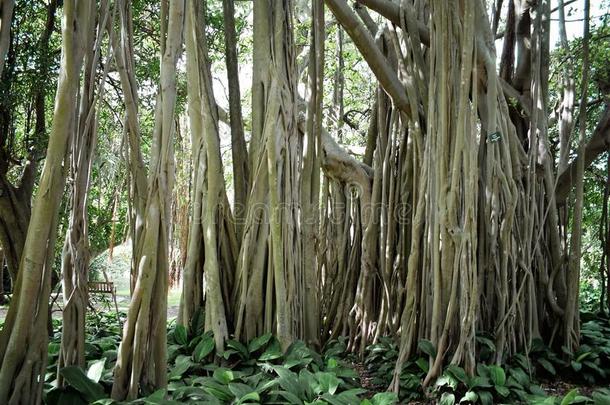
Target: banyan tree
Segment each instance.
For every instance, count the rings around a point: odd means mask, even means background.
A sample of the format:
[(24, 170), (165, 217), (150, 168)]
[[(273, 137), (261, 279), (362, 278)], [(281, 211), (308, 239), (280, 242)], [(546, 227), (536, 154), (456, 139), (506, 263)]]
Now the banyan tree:
[[(176, 78), (183, 69), (186, 75), (186, 111), (191, 147), (190, 215), (178, 323), (190, 329), (193, 317), (203, 315), (220, 351), (228, 338), (248, 341), (265, 333), (275, 334), (284, 349), (298, 339), (318, 347), (340, 336), (347, 337), (349, 349), (358, 354), (387, 335), (399, 343), (400, 351), (390, 389), (398, 391), (402, 366), (418, 349), (418, 341), (429, 340), (436, 349), (423, 385), (433, 383), (445, 364), (456, 364), (473, 374), (479, 348), (476, 336), (483, 334), (494, 339), (496, 364), (528, 348), (539, 339), (552, 346), (576, 350), (579, 340), (579, 272), (582, 242), (583, 172), (610, 143), (610, 110), (607, 106), (588, 141), (586, 135), (587, 89), (575, 97), (574, 65), (565, 63), (558, 119), (559, 149), (551, 145), (549, 86), (551, 13), (559, 12), (561, 46), (566, 47), (564, 1), (552, 10), (550, 0), (498, 0), (491, 9), (485, 0), (343, 0), (253, 0), (252, 9), (251, 114), (243, 112), (234, 0), (223, 0), (224, 52), (228, 82), (228, 112), (217, 104), (206, 4), (195, 0), (162, 0), (159, 7), (159, 79), (148, 160), (144, 157), (137, 82), (132, 5), (130, 1), (67, 1), (63, 1), (62, 62), (49, 147), (28, 228), (16, 271), (16, 293), (0, 338), (0, 403), (39, 403), (46, 362), (46, 335), (36, 333), (47, 324), (51, 261), (59, 206), (67, 171), (72, 175), (70, 222), (64, 249), (63, 284), (68, 303), (63, 317), (75, 329), (67, 331), (62, 349), (63, 363), (82, 365), (82, 334), (86, 296), (87, 222), (85, 211), (96, 134), (96, 106), (109, 70), (116, 76), (121, 95), (130, 202), (129, 220), (132, 248), (131, 299), (114, 374), (113, 399), (122, 401), (167, 384), (166, 322), (176, 114), (180, 96)], [(363, 157), (352, 156), (342, 142), (343, 107), (339, 105), (337, 128), (326, 125), (324, 104), (327, 28), (335, 23), (340, 41), (351, 41), (375, 79)], [(0, 0), (0, 59), (4, 60), (2, 34), (13, 2)], [(588, 22), (583, 41), (582, 83), (588, 82)], [(220, 145), (223, 138), (230, 139), (231, 168), (225, 162)], [(333, 100), (341, 103), (343, 77), (339, 71)], [(231, 173), (233, 189), (224, 178)]]

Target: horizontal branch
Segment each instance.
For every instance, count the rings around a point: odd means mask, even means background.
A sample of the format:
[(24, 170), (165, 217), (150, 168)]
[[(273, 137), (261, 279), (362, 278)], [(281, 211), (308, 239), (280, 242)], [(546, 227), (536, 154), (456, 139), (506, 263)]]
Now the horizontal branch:
[[(357, 4), (363, 5), (378, 13), (390, 21), (397, 26), (402, 27), (401, 19), (401, 8), (398, 4), (388, 0), (356, 0)], [(409, 7), (402, 9), (405, 13), (412, 14), (408, 17), (416, 21), (421, 43), (426, 46), (430, 46), (430, 33), (428, 28), (424, 23), (417, 19)], [(486, 66), (490, 65), (489, 60), (491, 57), (485, 43), (480, 37), (475, 42), (477, 50), (477, 62), (479, 65)], [(505, 93), (511, 97), (515, 98), (522, 102), (524, 101), (519, 92), (506, 82), (502, 82), (502, 87)]]
[[(356, 3), (363, 5), (378, 13), (398, 26), (402, 26), (400, 18), (400, 7), (398, 4), (388, 0), (356, 0)], [(429, 46), (430, 44), (430, 34), (427, 26), (416, 18), (415, 15), (411, 15), (413, 20), (417, 21), (417, 27), (421, 41), (424, 45)], [(407, 7), (404, 11), (407, 13), (411, 14), (414, 12)]]
[[(610, 105), (607, 105), (600, 120), (597, 125), (591, 138), (585, 147), (584, 158), (584, 162), (585, 168), (589, 167), (602, 153), (610, 149)], [(576, 157), (559, 177), (556, 189), (556, 197), (558, 204), (563, 205), (572, 188), (576, 179), (576, 173), (579, 160), (583, 158), (582, 155)]]
[(389, 63), (379, 48), (375, 43), (374, 39), (368, 30), (344, 0), (324, 0), (335, 16), (337, 20), (343, 27), (359, 50), (384, 90), (392, 99), (397, 108), (410, 117), (414, 116), (411, 110), (405, 90), (395, 71), (391, 68)]

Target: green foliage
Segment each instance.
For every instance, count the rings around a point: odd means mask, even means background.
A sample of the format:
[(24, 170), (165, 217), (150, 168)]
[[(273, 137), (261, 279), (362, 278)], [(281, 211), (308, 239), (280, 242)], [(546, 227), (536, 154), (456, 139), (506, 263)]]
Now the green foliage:
[(539, 386), (535, 385), (521, 367), (502, 367), (495, 365), (486, 365), (481, 363), (477, 365), (475, 375), (468, 375), (464, 369), (455, 365), (449, 365), (435, 383), (433, 393), (441, 398), (455, 398), (456, 403), (476, 403), (484, 405), (498, 403), (513, 403), (522, 402), (529, 403), (546, 396)]
[(534, 341), (531, 351), (531, 358), (534, 364), (538, 366), (538, 370), (542, 376), (553, 377), (559, 374), (575, 381), (579, 381), (589, 384), (608, 383), (610, 375), (610, 324), (607, 319), (597, 318), (589, 314), (581, 314), (582, 318), (592, 318), (581, 324), (581, 343), (579, 348), (574, 354), (562, 347), (562, 353), (558, 354), (543, 344), (540, 340)]
[[(399, 349), (396, 343), (390, 337), (381, 337), (378, 343), (371, 345), (366, 348), (365, 364), (367, 372), (371, 375), (371, 383), (379, 389), (386, 389), (390, 384), (392, 380)], [(400, 387), (399, 398), (401, 402), (405, 402), (422, 399), (424, 395), (422, 388), (422, 381), (428, 370), (428, 354), (410, 359), (403, 366), (400, 376)], [(431, 353), (435, 353), (435, 349), (431, 343), (427, 341), (421, 341), (418, 346), (421, 352), (426, 351)]]
[[(168, 325), (168, 389), (151, 392), (141, 392), (144, 397), (132, 402), (136, 404), (166, 404), (199, 402), (209, 404), (311, 404), (349, 405), (353, 404), (388, 405), (397, 403), (396, 394), (384, 392), (373, 394), (359, 386), (358, 376), (347, 360), (345, 341), (338, 341), (328, 344), (322, 353), (318, 353), (299, 341), (292, 344), (284, 353), (281, 349), (278, 340), (271, 334), (262, 335), (244, 344), (236, 340), (229, 340), (223, 353), (216, 351), (212, 332), (203, 332), (203, 313), (197, 312), (191, 321), (188, 329), (181, 325)], [(114, 314), (92, 314), (87, 321), (87, 332), (86, 357), (88, 364), (87, 371), (74, 367), (65, 367), (60, 372), (65, 380), (65, 387), (57, 388), (57, 364), (61, 335), (61, 325), (57, 322), (54, 336), (50, 342), (48, 351), (49, 363), (45, 382), (45, 402), (49, 404), (113, 404), (109, 397), (112, 384), (112, 371), (116, 363), (116, 355), (121, 331), (119, 318)]]
[[(418, 343), (419, 354), (405, 362), (400, 374), (400, 394), (385, 392), (392, 379), (399, 348), (392, 338), (382, 337), (377, 343), (366, 347), (363, 375), (359, 375), (352, 366), (358, 359), (348, 351), (346, 337), (328, 342), (319, 354), (298, 340), (283, 353), (276, 338), (270, 334), (259, 336), (244, 344), (236, 340), (227, 340), (224, 352), (216, 351), (212, 333), (203, 331), (204, 312), (196, 312), (188, 327), (170, 324), (168, 328), (168, 389), (154, 392), (142, 392), (143, 397), (132, 403), (137, 404), (166, 404), (198, 402), (212, 404), (342, 404), (381, 405), (429, 400), (442, 404), (476, 404), (519, 403), (553, 405), (576, 404), (608, 404), (610, 389), (597, 389), (588, 398), (573, 390), (560, 397), (550, 397), (534, 379), (559, 376), (587, 383), (589, 373), (599, 385), (607, 385), (610, 365), (610, 326), (606, 320), (583, 314), (581, 347), (577, 353), (556, 353), (538, 341), (534, 341), (529, 358), (523, 354), (514, 355), (506, 364), (500, 365), (479, 361), (473, 374), (456, 365), (448, 365), (426, 393), (422, 388), (422, 382), (428, 370), (430, 358), (437, 351), (429, 341)], [(61, 332), (61, 322), (54, 321), (55, 333), (48, 347), (49, 366), (45, 378), (45, 403), (50, 404), (113, 404), (109, 397), (124, 313), (118, 319), (115, 313), (94, 313), (87, 318), (86, 368), (66, 367), (60, 371), (65, 380), (65, 387), (57, 388), (57, 362)], [(495, 352), (493, 341), (486, 337), (477, 337), (478, 351), (484, 358)], [(360, 376), (369, 381), (364, 389)]]

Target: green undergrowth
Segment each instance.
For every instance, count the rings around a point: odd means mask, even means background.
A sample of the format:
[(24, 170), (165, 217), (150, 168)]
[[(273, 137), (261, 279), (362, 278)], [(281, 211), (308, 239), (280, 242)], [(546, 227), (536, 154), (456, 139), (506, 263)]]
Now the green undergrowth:
[[(171, 322), (168, 326), (168, 389), (155, 391), (142, 389), (141, 398), (131, 404), (170, 404), (174, 403), (227, 404), (276, 404), (385, 405), (401, 403), (480, 404), (610, 404), (610, 389), (605, 389), (610, 383), (610, 324), (606, 319), (583, 316), (581, 348), (575, 353), (556, 353), (538, 341), (533, 343), (529, 355), (519, 354), (509, 359), (501, 366), (494, 364), (495, 347), (491, 336), (477, 337), (477, 368), (471, 375), (456, 365), (447, 365), (438, 379), (424, 391), (422, 384), (430, 363), (437, 355), (434, 345), (425, 339), (419, 342), (416, 356), (405, 363), (400, 374), (400, 394), (384, 392), (391, 382), (398, 353), (397, 341), (386, 337), (368, 347), (362, 360), (347, 350), (347, 341), (343, 338), (329, 342), (321, 351), (316, 351), (297, 341), (284, 352), (275, 337), (269, 334), (258, 337), (245, 344), (232, 340), (227, 341), (223, 351), (216, 350), (212, 333), (203, 331), (203, 317), (200, 313), (193, 319), (189, 333), (186, 328)], [(60, 371), (66, 382), (66, 387), (58, 389), (56, 367), (62, 326), (56, 322), (56, 332), (49, 345), (49, 364), (45, 378), (44, 400), (48, 404), (114, 404), (109, 398), (121, 333), (120, 322), (113, 313), (98, 313), (88, 317), (86, 350), (87, 368), (67, 367)], [(595, 387), (584, 389), (586, 396), (574, 389), (558, 397), (548, 396), (543, 388), (546, 382), (560, 378), (576, 385)]]

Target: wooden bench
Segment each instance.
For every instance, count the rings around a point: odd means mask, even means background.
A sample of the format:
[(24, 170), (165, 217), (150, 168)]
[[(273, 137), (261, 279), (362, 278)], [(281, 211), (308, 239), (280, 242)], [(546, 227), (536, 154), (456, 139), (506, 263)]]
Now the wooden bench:
[[(116, 311), (118, 316), (119, 311), (118, 310), (118, 306), (116, 296), (116, 289), (113, 282), (103, 281), (89, 281), (87, 284), (88, 294), (108, 294), (112, 295), (112, 298), (114, 302)], [(92, 305), (90, 302), (90, 306), (94, 309)]]
[(88, 292), (90, 293), (113, 294), (115, 293), (115, 288), (113, 282), (93, 281), (89, 281), (88, 284)]

